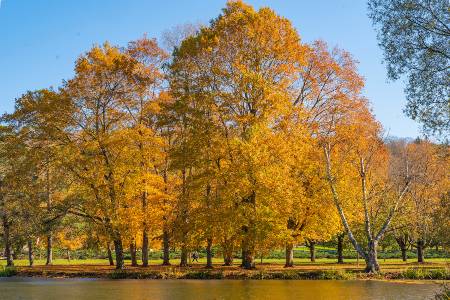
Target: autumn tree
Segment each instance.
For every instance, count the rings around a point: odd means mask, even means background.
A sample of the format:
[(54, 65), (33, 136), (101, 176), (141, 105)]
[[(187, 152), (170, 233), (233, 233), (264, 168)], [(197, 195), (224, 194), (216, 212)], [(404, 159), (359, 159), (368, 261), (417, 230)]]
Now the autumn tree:
[[(294, 104), (302, 107), (308, 112), (306, 120), (309, 129), (316, 138), (324, 153), (324, 169), (332, 197), (338, 210), (342, 223), (353, 245), (358, 252), (366, 261), (366, 272), (377, 272), (379, 267), (376, 258), (376, 250), (377, 244), (384, 234), (406, 190), (406, 184), (401, 188), (399, 193), (393, 193), (386, 190), (382, 192), (383, 197), (372, 197), (367, 194), (371, 189), (368, 184), (378, 187), (388, 185), (387, 172), (387, 166), (383, 165), (385, 153), (384, 147), (380, 137), (380, 128), (369, 111), (366, 100), (360, 95), (364, 84), (362, 78), (356, 73), (356, 64), (349, 53), (338, 49), (329, 52), (324, 42), (316, 42), (310, 47), (307, 63), (298, 82), (298, 95), (294, 100)], [(364, 250), (354, 237), (348, 217), (363, 215), (365, 226), (366, 246)], [(384, 222), (376, 221), (379, 215), (371, 215), (369, 206), (383, 208), (389, 202), (394, 202), (389, 211), (382, 215), (386, 216)], [(362, 214), (355, 210), (355, 203), (359, 203)], [(379, 229), (375, 232), (373, 227), (377, 225)], [(355, 186), (361, 187), (355, 190)]]
[[(338, 107), (344, 105), (341, 99), (358, 97), (363, 84), (362, 77), (356, 72), (356, 64), (349, 53), (338, 48), (330, 51), (326, 43), (322, 41), (317, 41), (309, 45), (303, 45), (303, 58), (304, 62), (298, 70), (298, 77), (292, 86), (291, 101), (292, 107), (288, 120), (296, 130), (290, 130), (289, 136), (294, 138), (290, 147), (293, 151), (292, 156), (296, 159), (292, 166), (292, 172), (295, 177), (295, 183), (290, 185), (293, 187), (297, 185), (297, 191), (290, 197), (304, 199), (299, 203), (293, 202), (292, 213), (287, 222), (287, 227), (291, 234), (291, 242), (286, 243), (286, 267), (293, 266), (293, 246), (292, 237), (299, 239), (303, 242), (306, 238), (313, 254), (313, 246), (316, 240), (327, 240), (342, 229), (331, 198), (327, 183), (323, 175), (323, 163), (319, 136), (325, 132), (330, 122), (329, 117)], [(352, 221), (358, 218), (356, 214), (351, 213)], [(322, 220), (326, 220), (327, 224), (321, 224)], [(292, 132), (298, 132), (294, 136)]]
[[(211, 131), (217, 131), (222, 138), (226, 156), (220, 159), (220, 168), (228, 167), (227, 178), (228, 188), (234, 190), (233, 201), (240, 219), (241, 229), (242, 267), (247, 268), (254, 268), (255, 246), (257, 236), (264, 233), (258, 230), (265, 227), (260, 225), (275, 217), (275, 211), (268, 208), (273, 204), (270, 200), (275, 194), (268, 194), (267, 178), (261, 177), (273, 171), (280, 172), (277, 176), (284, 174), (283, 168), (274, 168), (276, 163), (268, 157), (261, 159), (277, 150), (271, 148), (270, 138), (277, 135), (271, 128), (276, 124), (277, 118), (289, 104), (289, 87), (295, 79), (295, 71), (299, 64), (299, 57), (302, 53), (298, 36), (289, 21), (278, 16), (268, 8), (263, 8), (258, 11), (239, 1), (228, 2), (222, 14), (207, 27), (202, 28), (199, 33), (185, 40), (175, 52), (171, 70), (171, 91), (178, 102), (189, 110), (190, 121), (202, 117), (212, 121)], [(270, 215), (260, 215), (264, 211)]]
[(64, 198), (68, 177), (62, 176), (63, 170), (60, 161), (61, 148), (58, 142), (59, 132), (64, 125), (65, 120), (63, 116), (57, 113), (58, 109), (64, 107), (63, 102), (59, 102), (58, 93), (50, 89), (44, 89), (26, 93), (16, 100), (16, 108), (14, 112), (3, 116), (3, 120), (15, 129), (18, 136), (25, 144), (28, 150), (27, 155), (25, 159), (28, 164), (28, 168), (35, 173), (31, 175), (34, 179), (33, 183), (29, 183), (29, 187), (34, 186), (34, 191), (28, 191), (36, 195), (27, 194), (33, 198), (36, 206), (40, 207), (40, 202), (44, 203), (45, 211), (45, 218), (42, 225), (46, 235), (47, 251), (47, 265), (52, 264), (53, 250), (53, 228), (60, 215), (55, 209)]
[[(78, 204), (70, 212), (102, 224), (114, 243), (116, 254), (116, 268), (123, 268), (123, 235), (130, 233), (125, 229), (136, 228), (138, 223), (144, 224), (144, 236), (150, 219), (147, 203), (149, 197), (155, 200), (160, 199), (161, 178), (154, 174), (154, 163), (159, 160), (159, 139), (151, 126), (155, 108), (153, 103), (160, 76), (158, 66), (165, 55), (157, 48), (155, 41), (144, 39), (130, 44), (128, 49), (120, 49), (107, 44), (94, 47), (76, 62), (75, 77), (66, 83), (61, 93), (61, 97), (68, 100), (67, 112), (69, 121), (64, 131), (66, 148), (65, 165), (77, 180)], [(151, 215), (153, 221), (159, 219)]]
[(407, 196), (411, 202), (412, 210), (408, 215), (412, 223), (410, 234), (410, 238), (414, 240), (413, 245), (417, 249), (418, 261), (420, 263), (424, 262), (424, 252), (425, 248), (435, 245), (438, 241), (437, 233), (442, 225), (438, 220), (439, 211), (449, 189), (450, 178), (448, 174), (449, 164), (449, 158), (448, 147), (435, 145), (428, 141), (423, 141), (419, 140), (407, 145), (405, 150), (405, 159), (411, 179), (410, 191)]
[(14, 156), (23, 151), (18, 150), (25, 147), (16, 137), (14, 130), (9, 127), (2, 126), (0, 129), (0, 170), (1, 174), (0, 183), (0, 214), (3, 234), (4, 254), (6, 258), (6, 266), (10, 267), (14, 265), (12, 249), (12, 234), (13, 217), (17, 211), (18, 206), (17, 199), (17, 194), (14, 186), (15, 182), (15, 165), (19, 158)]

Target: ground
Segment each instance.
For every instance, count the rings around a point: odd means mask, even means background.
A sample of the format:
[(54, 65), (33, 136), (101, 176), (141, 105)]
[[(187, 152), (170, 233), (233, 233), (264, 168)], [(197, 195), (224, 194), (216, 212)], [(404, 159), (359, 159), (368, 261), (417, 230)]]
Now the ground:
[[(364, 260), (357, 263), (355, 259), (349, 259), (343, 264), (337, 264), (335, 259), (318, 259), (314, 264), (306, 259), (295, 259), (295, 267), (286, 270), (283, 259), (264, 259), (262, 264), (259, 260), (254, 271), (246, 271), (239, 268), (237, 259), (234, 266), (222, 266), (222, 259), (213, 259), (214, 265), (214, 270), (205, 269), (205, 258), (187, 268), (178, 268), (179, 260), (175, 259), (171, 261), (172, 266), (161, 266), (162, 260), (152, 260), (149, 267), (131, 267), (130, 262), (126, 260), (126, 270), (119, 275), (125, 278), (244, 278), (258, 279), (263, 277), (270, 278), (291, 278), (292, 274), (300, 278), (347, 279), (341, 274), (361, 274), (364, 268)], [(55, 259), (53, 266), (45, 266), (45, 260), (35, 260), (35, 267), (28, 267), (28, 260), (15, 260), (17, 275), (22, 276), (76, 277), (113, 277), (118, 274), (113, 267), (108, 265), (108, 261), (99, 259), (73, 260)], [(437, 279), (447, 279), (450, 263), (450, 259), (429, 259), (423, 264), (418, 264), (412, 260), (405, 263), (398, 259), (380, 260), (382, 272), (393, 278), (400, 278), (400, 274), (413, 270), (417, 273), (417, 269), (422, 274), (436, 270), (443, 271), (445, 275), (439, 275)], [(0, 261), (0, 265), (5, 265), (5, 261)], [(428, 275), (423, 275), (421, 279), (426, 279)]]

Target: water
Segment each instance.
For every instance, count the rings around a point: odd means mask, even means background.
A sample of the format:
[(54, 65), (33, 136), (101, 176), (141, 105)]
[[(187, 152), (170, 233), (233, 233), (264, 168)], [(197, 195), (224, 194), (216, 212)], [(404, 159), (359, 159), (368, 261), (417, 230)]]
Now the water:
[(289, 281), (217, 280), (106, 280), (84, 279), (58, 279), (0, 278), (0, 299), (10, 299), (51, 300), (56, 299), (73, 300), (127, 299), (125, 300), (194, 299), (268, 299), (272, 300), (281, 299), (433, 299), (434, 294), (440, 289), (439, 285), (432, 283), (404, 283), (373, 281), (328, 281), (314, 280)]

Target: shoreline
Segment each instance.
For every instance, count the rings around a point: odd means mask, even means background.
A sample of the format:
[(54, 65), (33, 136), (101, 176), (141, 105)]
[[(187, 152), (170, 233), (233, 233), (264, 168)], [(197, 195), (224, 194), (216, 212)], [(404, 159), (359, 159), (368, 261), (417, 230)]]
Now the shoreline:
[(399, 281), (404, 283), (411, 280), (416, 281), (446, 281), (450, 280), (450, 271), (447, 267), (425, 268), (410, 268), (403, 270), (394, 271), (390, 270), (376, 274), (369, 274), (365, 273), (360, 270), (350, 269), (335, 269), (331, 268), (327, 269), (305, 270), (300, 267), (276, 269), (267, 268), (263, 269), (245, 270), (236, 266), (225, 268), (218, 266), (212, 269), (208, 269), (201, 267), (194, 268), (190, 267), (182, 268), (175, 266), (153, 266), (145, 268), (141, 267), (127, 267), (122, 270), (116, 270), (108, 266), (100, 265), (90, 265), (86, 266), (74, 265), (64, 266), (43, 266), (25, 267), (21, 266), (9, 269), (2, 277), (45, 278), (81, 278), (114, 279), (150, 279), (154, 280), (181, 279), (210, 280), (331, 280), (383, 280), (391, 282)]

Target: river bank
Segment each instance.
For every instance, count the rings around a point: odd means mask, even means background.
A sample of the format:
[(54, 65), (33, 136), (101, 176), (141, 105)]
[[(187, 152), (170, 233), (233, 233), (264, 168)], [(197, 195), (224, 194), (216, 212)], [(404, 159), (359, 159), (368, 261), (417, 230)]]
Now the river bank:
[(148, 267), (137, 267), (127, 266), (122, 270), (115, 270), (113, 266), (99, 264), (91, 265), (87, 264), (59, 265), (46, 266), (38, 265), (31, 267), (21, 266), (0, 269), (0, 276), (38, 277), (57, 278), (96, 278), (119, 279), (248, 279), (259, 280), (263, 279), (312, 280), (345, 280), (368, 279), (403, 280), (407, 279), (420, 280), (450, 280), (450, 269), (448, 263), (408, 264), (388, 264), (382, 265), (382, 271), (378, 274), (365, 274), (362, 267), (349, 264), (312, 264), (299, 265), (292, 268), (285, 268), (278, 264), (262, 264), (253, 270), (245, 270), (237, 266), (227, 266), (217, 265), (212, 269), (206, 269), (203, 265), (197, 264), (187, 267), (153, 265)]

